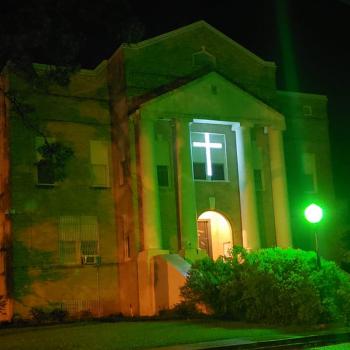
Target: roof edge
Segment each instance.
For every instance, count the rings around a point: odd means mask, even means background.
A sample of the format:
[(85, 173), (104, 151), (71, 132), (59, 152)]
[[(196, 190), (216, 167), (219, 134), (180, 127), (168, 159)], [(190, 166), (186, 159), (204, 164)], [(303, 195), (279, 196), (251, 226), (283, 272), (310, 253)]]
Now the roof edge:
[(298, 96), (302, 97), (306, 97), (328, 101), (328, 99), (327, 95), (312, 93), (303, 92), (291, 91), (281, 90), (277, 90), (276, 93), (282, 95), (288, 95), (297, 97)]
[[(84, 76), (88, 76), (93, 77), (97, 76), (106, 68), (108, 60), (102, 60), (96, 67), (92, 69), (88, 69), (84, 68), (80, 69), (76, 72), (76, 74)], [(38, 70), (43, 70), (50, 65), (46, 64), (38, 63), (33, 63), (33, 67)]]
[(276, 67), (275, 63), (270, 61), (266, 61), (244, 47), (239, 44), (229, 37), (205, 21), (201, 20), (192, 23), (188, 25), (181, 27), (160, 35), (150, 38), (134, 44), (123, 43), (120, 47), (127, 49), (137, 49), (145, 47), (162, 41), (166, 39), (187, 31), (190, 31), (202, 27), (204, 27), (212, 31), (217, 35), (224, 39), (230, 44), (236, 47), (243, 52), (248, 55), (258, 63), (262, 65), (272, 67)]

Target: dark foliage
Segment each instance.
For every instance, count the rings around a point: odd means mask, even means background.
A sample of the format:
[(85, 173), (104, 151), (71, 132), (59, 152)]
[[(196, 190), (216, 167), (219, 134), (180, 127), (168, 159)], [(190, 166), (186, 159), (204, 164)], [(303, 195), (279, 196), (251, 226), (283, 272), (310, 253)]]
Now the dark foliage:
[(53, 142), (51, 143), (47, 142), (41, 146), (37, 150), (42, 157), (36, 165), (42, 165), (48, 171), (52, 173), (52, 177), (55, 182), (64, 180), (66, 176), (66, 164), (68, 160), (72, 157), (74, 153), (71, 148), (59, 142)]
[(67, 320), (68, 316), (68, 312), (67, 311), (60, 308), (56, 308), (48, 309), (38, 307), (34, 307), (30, 309), (30, 315), (32, 320), (36, 323), (42, 324), (43, 323), (61, 323)]
[(250, 253), (239, 247), (235, 247), (230, 258), (220, 258), (215, 261), (208, 259), (201, 260), (193, 265), (182, 292), (186, 302), (201, 303), (213, 311), (214, 315), (240, 321), (257, 322), (275, 324), (312, 324), (338, 322), (348, 323), (350, 319), (350, 282), (349, 275), (343, 272), (332, 262), (323, 260), (321, 269), (317, 268), (315, 253), (300, 250), (273, 248), (275, 249), (264, 249)]

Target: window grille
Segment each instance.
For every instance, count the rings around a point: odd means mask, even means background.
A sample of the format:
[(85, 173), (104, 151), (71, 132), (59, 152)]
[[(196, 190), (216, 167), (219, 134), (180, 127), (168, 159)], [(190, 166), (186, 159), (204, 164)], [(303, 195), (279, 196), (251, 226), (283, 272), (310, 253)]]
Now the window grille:
[(74, 299), (70, 300), (63, 300), (56, 304), (59, 304), (62, 310), (66, 310), (70, 316), (84, 316), (83, 313), (87, 312), (93, 314), (91, 315), (99, 316), (102, 312), (102, 306), (99, 300), (95, 299), (89, 300)]
[(61, 216), (59, 223), (59, 251), (60, 263), (65, 264), (75, 264), (81, 263), (83, 255), (98, 255), (99, 249), (99, 243), (97, 217), (93, 216)]

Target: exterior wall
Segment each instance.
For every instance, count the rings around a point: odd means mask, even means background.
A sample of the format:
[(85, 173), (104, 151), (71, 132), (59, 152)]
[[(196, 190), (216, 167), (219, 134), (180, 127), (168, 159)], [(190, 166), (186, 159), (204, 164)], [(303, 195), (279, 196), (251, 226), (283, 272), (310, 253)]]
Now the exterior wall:
[[(332, 211), (334, 207), (334, 195), (330, 149), (328, 129), (327, 106), (327, 100), (324, 96), (309, 94), (282, 92), (278, 92), (278, 108), (283, 112), (286, 117), (287, 129), (285, 133), (285, 152), (287, 168), (287, 177), (288, 181), (294, 246), (306, 249), (314, 249), (314, 238), (312, 229), (305, 219), (303, 213), (306, 206), (313, 202), (319, 203), (325, 210), (326, 214), (324, 219), (317, 229), (320, 235), (320, 252), (326, 256), (331, 256), (329, 240), (331, 236), (334, 236), (334, 221), (330, 219), (336, 215)], [(303, 153), (310, 153), (315, 154), (317, 184), (317, 190), (312, 192), (305, 190), (305, 180), (303, 176), (303, 166), (302, 159)]]
[[(269, 140), (266, 126), (276, 125), (277, 128), (283, 128), (283, 117), (276, 112), (215, 73), (211, 73), (175, 90), (162, 95), (140, 106), (140, 114), (155, 123), (156, 152), (159, 164), (169, 164), (169, 169), (180, 167), (173, 153), (176, 147), (172, 138), (172, 126), (176, 122), (187, 124), (192, 121), (191, 131), (195, 131), (224, 133), (226, 135), (229, 181), (220, 182), (194, 181), (192, 174), (192, 165), (186, 169), (186, 174), (181, 175), (192, 180), (194, 189), (196, 218), (207, 209), (214, 209), (223, 214), (229, 220), (233, 233), (233, 240), (235, 244), (243, 244), (242, 233), (240, 199), (236, 142), (236, 132), (232, 131), (232, 123), (249, 123), (252, 142), (262, 149), (262, 169), (265, 185), (262, 191), (256, 193), (257, 200), (259, 228), (262, 246), (276, 246), (276, 241), (274, 219), (274, 210), (271, 185), (271, 176), (269, 151)], [(170, 173), (170, 185), (168, 189), (159, 188), (160, 207), (162, 227), (162, 248), (176, 251), (177, 241), (183, 240), (184, 233), (179, 229), (179, 215), (181, 204), (176, 194), (176, 182), (173, 178), (173, 170), (177, 178), (177, 169), (172, 169)], [(191, 143), (189, 139), (185, 141), (188, 158), (191, 159)], [(209, 199), (215, 197), (215, 208), (210, 208)], [(195, 121), (199, 119), (203, 119), (199, 124)], [(198, 235), (195, 231), (190, 235)], [(204, 124), (210, 118), (210, 123)], [(193, 201), (191, 197), (186, 201)]]
[(10, 297), (10, 293), (12, 282), (10, 278), (11, 262), (11, 239), (10, 202), (9, 175), (10, 171), (9, 162), (9, 129), (8, 106), (7, 100), (5, 97), (5, 91), (7, 91), (8, 85), (8, 81), (4, 74), (0, 74), (0, 164), (1, 168), (0, 173), (0, 296), (1, 300), (4, 304), (4, 308), (0, 314), (0, 322), (10, 320), (12, 316), (12, 303)]
[[(191, 131), (210, 132), (224, 134), (226, 141), (226, 147), (228, 174), (228, 181), (208, 181), (194, 180), (195, 184), (196, 195), (197, 217), (206, 210), (216, 210), (225, 216), (229, 221), (231, 226), (233, 237), (233, 244), (242, 245), (241, 221), (240, 212), (240, 204), (237, 162), (237, 154), (235, 137), (235, 133), (231, 130), (231, 126), (216, 125), (210, 124), (197, 124), (193, 123), (191, 127)], [(210, 208), (209, 197), (215, 197), (215, 208)]]
[[(23, 101), (36, 109), (31, 114), (48, 136), (72, 148), (76, 155), (67, 163), (67, 179), (52, 186), (38, 186), (36, 178), (36, 132), (25, 127), (19, 118), (12, 114), (9, 139), (5, 107), (0, 93), (0, 202), (0, 242), (3, 246), (11, 231), (13, 248), (6, 256), (13, 258), (6, 274), (11, 284), (5, 283), (4, 262), (0, 258), (0, 295), (9, 292), (15, 301), (14, 312), (24, 315), (34, 306), (63, 305), (73, 313), (88, 309), (97, 315), (121, 312), (126, 315), (149, 315), (179, 299), (171, 286), (180, 285), (184, 280), (184, 272), (169, 260), (164, 260), (169, 253), (175, 253), (179, 266), (183, 262), (177, 253), (190, 259), (204, 256), (194, 243), (198, 240), (195, 218), (207, 210), (216, 210), (227, 218), (231, 226), (234, 244), (243, 244), (244, 222), (241, 211), (245, 212), (246, 230), (255, 231), (255, 197), (260, 238), (254, 231), (251, 236), (263, 247), (276, 246), (275, 214), (280, 208), (274, 207), (272, 184), (270, 139), (280, 141), (280, 133), (285, 127), (284, 117), (269, 105), (273, 101), (286, 117), (285, 149), (295, 247), (311, 248), (314, 242), (302, 217), (304, 205), (309, 200), (332, 204), (333, 196), (326, 107), (326, 100), (321, 96), (290, 93), (276, 93), (274, 64), (263, 61), (204, 22), (197, 23), (144, 42), (119, 48), (111, 58), (92, 71), (83, 71), (73, 77), (68, 88), (52, 87), (47, 95), (33, 94), (31, 87), (14, 75), (10, 76), (11, 88), (20, 91)], [(100, 264), (92, 265), (63, 265), (59, 255), (60, 220), (62, 216), (94, 216), (98, 220)], [(211, 182), (192, 180), (190, 125), (192, 131), (225, 133), (229, 180)], [(90, 163), (90, 140), (104, 141), (111, 144), (109, 158), (110, 186), (102, 188), (93, 187)], [(316, 157), (318, 190), (315, 194), (302, 191), (302, 153), (314, 153)], [(252, 180), (254, 156), (250, 151), (256, 147), (261, 149), (261, 165), (264, 186), (262, 190), (254, 192), (255, 185)], [(167, 166), (169, 186), (159, 186), (156, 166)], [(238, 177), (239, 172), (248, 179), (250, 192), (245, 190)], [(312, 106), (313, 116), (303, 116), (304, 105)], [(240, 157), (245, 158), (240, 169), (237, 147), (242, 147)], [(271, 130), (278, 131), (278, 137), (269, 138)], [(241, 127), (232, 131), (233, 123)], [(242, 192), (247, 197), (242, 205)], [(6, 154), (9, 140), (10, 154)]]
[[(125, 55), (127, 92), (128, 97), (133, 97), (141, 95), (173, 82), (180, 77), (185, 77), (206, 70), (214, 70), (242, 88), (265, 101), (269, 101), (274, 98), (275, 90), (275, 65), (269, 62), (264, 61), (236, 43), (206, 23), (201, 21), (167, 34), (133, 45), (124, 46), (123, 50)], [(204, 48), (205, 53), (203, 59), (196, 62), (195, 55), (201, 54)], [(207, 64), (208, 60), (215, 62)]]
[(136, 120), (136, 116), (129, 113), (129, 107), (126, 96), (125, 77), (125, 60), (123, 51), (119, 49), (110, 59), (108, 63), (107, 78), (110, 100), (111, 130), (112, 128), (112, 163), (115, 170), (113, 179), (114, 189), (113, 193), (114, 211), (114, 215), (116, 223), (117, 255), (119, 266), (120, 310), (123, 314), (128, 315), (139, 314), (139, 280), (135, 277), (138, 273), (137, 258), (139, 252), (141, 248), (142, 240), (140, 232), (140, 214), (139, 189), (140, 185), (138, 179), (139, 172), (137, 155), (138, 141)]
[[(111, 143), (110, 117), (108, 101), (101, 91), (106, 91), (106, 84), (101, 77), (84, 76), (84, 71), (81, 76), (73, 77), (71, 86), (65, 91), (59, 88), (51, 90), (48, 95), (35, 95), (29, 92), (30, 88), (18, 80), (15, 76), (11, 76), (12, 88), (18, 90), (27, 97), (24, 101), (35, 109), (29, 116), (36, 120), (41, 130), (45, 131), (46, 135), (72, 148), (75, 156), (67, 162), (67, 177), (53, 186), (38, 185), (36, 167), (37, 156), (36, 147), (36, 132), (25, 127), (18, 116), (12, 114), (11, 121), (10, 151), (11, 167), (11, 202), (13, 233), (13, 262), (12, 271), (13, 285), (12, 296), (15, 301), (14, 313), (26, 314), (31, 306), (45, 307), (50, 304), (61, 305), (73, 313), (87, 309), (96, 314), (109, 314), (119, 312), (118, 277), (116, 254), (117, 245), (115, 235), (114, 205), (111, 186), (104, 188), (93, 187), (90, 157), (90, 140), (97, 140)], [(79, 263), (68, 265), (61, 263), (59, 255), (59, 221), (61, 216), (92, 216), (97, 218), (98, 226), (100, 264), (91, 266)], [(113, 179), (113, 169), (109, 158), (109, 180)]]

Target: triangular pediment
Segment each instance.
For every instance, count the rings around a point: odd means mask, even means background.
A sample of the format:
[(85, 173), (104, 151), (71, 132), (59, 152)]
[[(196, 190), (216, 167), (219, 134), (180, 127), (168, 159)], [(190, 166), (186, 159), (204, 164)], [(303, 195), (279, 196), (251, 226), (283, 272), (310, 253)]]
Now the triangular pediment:
[(266, 126), (271, 125), (284, 128), (284, 116), (257, 98), (242, 89), (215, 72), (212, 72), (200, 78), (199, 78), (171, 91), (169, 91), (146, 102), (140, 106), (141, 113), (149, 118), (167, 118), (186, 117), (194, 119), (203, 119), (233, 122), (241, 122), (245, 121)]

